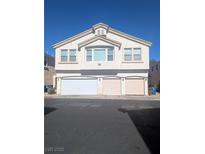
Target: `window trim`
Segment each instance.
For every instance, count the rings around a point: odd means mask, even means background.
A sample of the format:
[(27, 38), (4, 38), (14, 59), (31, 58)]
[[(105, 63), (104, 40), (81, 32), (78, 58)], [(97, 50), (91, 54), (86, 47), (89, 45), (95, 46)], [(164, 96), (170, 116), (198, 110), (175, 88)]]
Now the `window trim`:
[[(86, 52), (85, 57), (85, 61), (88, 62), (96, 62), (94, 63), (103, 62), (114, 62), (115, 58), (114, 54), (115, 56), (115, 50), (114, 50), (116, 48), (112, 47), (90, 47), (86, 49), (85, 50), (85, 54)], [(103, 61), (95, 61), (94, 58), (94, 50), (97, 49), (105, 49), (105, 60)], [(108, 61), (108, 49), (114, 49), (111, 51), (113, 51), (113, 60), (112, 61)], [(91, 61), (87, 61), (87, 51), (90, 50), (92, 51), (92, 60)]]
[(101, 29), (101, 35), (106, 35), (104, 33), (104, 29)]
[(97, 35), (100, 35), (101, 31), (100, 33), (100, 29), (97, 30)]
[[(69, 57), (68, 61), (69, 63), (73, 63), (77, 62), (77, 50), (75, 49), (69, 49), (69, 53), (68, 57)], [(75, 61), (72, 61), (70, 60), (71, 58), (70, 59), (71, 55), (70, 53), (71, 51), (75, 51)]]
[[(60, 52), (60, 62), (62, 63), (66, 63), (68, 60), (68, 49), (61, 49)], [(64, 51), (65, 52), (66, 51), (67, 52), (66, 56), (62, 56), (62, 52)], [(67, 57), (66, 60), (67, 61), (62, 61), (62, 57)]]
[[(86, 49), (85, 60), (86, 62), (92, 62), (93, 60), (93, 51), (94, 50), (90, 49)], [(88, 50), (92, 51), (91, 52), (91, 60), (89, 61), (87, 59), (88, 54), (87, 56), (87, 54)]]
[[(141, 61), (142, 59), (142, 53), (141, 48), (133, 48), (132, 52), (133, 51), (132, 53), (133, 55), (133, 61)], [(134, 50), (136, 49), (140, 49), (140, 54), (136, 54), (136, 55), (140, 55), (140, 59), (138, 60), (134, 60)]]
[[(133, 48), (124, 48), (123, 51), (122, 63), (139, 63), (143, 62), (142, 59), (142, 48), (140, 47), (135, 47)], [(130, 61), (126, 61), (125, 58), (125, 49), (131, 49), (131, 60)], [(140, 49), (140, 60), (134, 60), (134, 49)]]
[[(110, 62), (114, 61), (114, 56), (115, 58), (114, 53), (114, 48), (107, 48), (107, 57), (106, 57), (108, 62)], [(109, 53), (109, 49), (113, 49), (111, 50), (112, 52), (112, 60), (108, 60), (108, 56), (110, 56)]]
[[(59, 64), (63, 64), (68, 63), (75, 64), (79, 63), (76, 61), (78, 61), (77, 56), (77, 49), (60, 49), (60, 60)], [(66, 50), (67, 52), (67, 60), (66, 61), (62, 61), (61, 56), (62, 58), (61, 54), (63, 50)], [(71, 50), (75, 50), (75, 54), (76, 60), (74, 61), (70, 61), (70, 51), (73, 51)]]
[[(132, 55), (133, 57), (132, 52), (132, 48), (124, 48), (123, 53), (123, 61), (126, 62), (132, 62), (133, 60)], [(125, 50), (127, 49), (131, 50), (131, 59), (129, 60), (125, 60)]]
[[(93, 51), (93, 61), (98, 62), (105, 62), (107, 57), (106, 58), (107, 54), (106, 52), (107, 52), (106, 48), (94, 48)], [(96, 57), (95, 52), (104, 52), (105, 53), (104, 57), (105, 55), (105, 59), (103, 60), (95, 60)], [(96, 49), (98, 50), (102, 50), (100, 51), (96, 51)]]

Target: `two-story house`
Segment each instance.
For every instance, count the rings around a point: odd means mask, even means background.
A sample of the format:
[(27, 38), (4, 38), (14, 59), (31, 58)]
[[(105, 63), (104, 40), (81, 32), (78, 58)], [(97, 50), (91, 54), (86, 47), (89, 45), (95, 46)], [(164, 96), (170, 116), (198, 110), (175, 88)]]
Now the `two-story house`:
[(148, 95), (148, 82), (149, 60), (149, 47), (152, 46), (150, 42), (144, 40), (119, 31), (103, 23), (98, 23), (87, 30), (53, 45), (55, 49), (55, 64), (57, 88), (57, 94), (62, 95)]

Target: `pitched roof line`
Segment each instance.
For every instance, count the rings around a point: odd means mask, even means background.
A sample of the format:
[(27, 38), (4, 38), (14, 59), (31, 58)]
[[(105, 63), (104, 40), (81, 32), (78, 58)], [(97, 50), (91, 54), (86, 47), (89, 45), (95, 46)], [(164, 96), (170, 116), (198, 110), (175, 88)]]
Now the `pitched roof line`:
[(94, 42), (98, 40), (101, 40), (114, 45), (118, 47), (122, 46), (121, 45), (121, 43), (116, 41), (103, 36), (96, 36), (92, 37), (92, 38), (82, 42), (78, 44), (79, 49), (80, 48), (84, 46)]
[(148, 41), (142, 39), (131, 35), (126, 33), (122, 32), (110, 27), (107, 25), (103, 23), (100, 23), (93, 25), (91, 29), (90, 27), (89, 29), (82, 32), (66, 39), (57, 43), (53, 45), (52, 44), (53, 48), (56, 48), (70, 42), (82, 37), (91, 33), (93, 33), (93, 30), (97, 28), (102, 27), (107, 28), (105, 29), (109, 30), (107, 31), (112, 33), (118, 35), (122, 37), (124, 37), (133, 41), (135, 41), (145, 45), (150, 46), (152, 45), (152, 43)]

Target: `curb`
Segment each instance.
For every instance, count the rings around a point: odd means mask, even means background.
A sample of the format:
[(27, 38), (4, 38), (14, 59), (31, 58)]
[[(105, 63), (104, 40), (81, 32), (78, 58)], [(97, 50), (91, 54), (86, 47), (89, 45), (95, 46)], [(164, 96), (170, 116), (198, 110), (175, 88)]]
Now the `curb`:
[(46, 98), (53, 99), (104, 99), (108, 100), (106, 99), (115, 100), (140, 100), (144, 101), (142, 100), (156, 101), (160, 101), (160, 97), (158, 96), (81, 96), (73, 95), (69, 96), (53, 95), (44, 95), (45, 100)]

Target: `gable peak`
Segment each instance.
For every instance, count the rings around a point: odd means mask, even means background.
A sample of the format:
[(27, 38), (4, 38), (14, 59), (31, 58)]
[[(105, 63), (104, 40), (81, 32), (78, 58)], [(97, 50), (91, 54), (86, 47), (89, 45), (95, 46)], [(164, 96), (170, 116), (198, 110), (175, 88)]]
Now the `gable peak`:
[(99, 23), (98, 23), (94, 25), (93, 24), (93, 29), (96, 29), (101, 27), (107, 29), (108, 29), (109, 25), (105, 24), (101, 22)]

